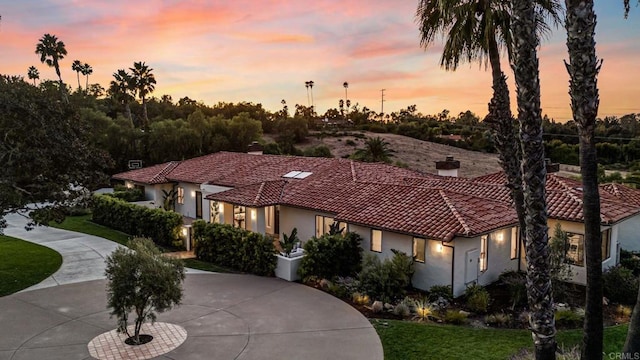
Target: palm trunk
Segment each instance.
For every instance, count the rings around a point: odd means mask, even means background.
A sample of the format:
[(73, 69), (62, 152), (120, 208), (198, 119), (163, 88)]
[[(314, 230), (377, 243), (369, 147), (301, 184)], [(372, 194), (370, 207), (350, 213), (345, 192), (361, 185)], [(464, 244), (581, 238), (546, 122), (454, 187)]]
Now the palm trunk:
[(130, 107), (129, 101), (125, 101), (125, 108), (128, 119), (129, 117), (130, 123), (132, 128), (135, 128), (135, 125), (133, 121), (132, 114)]
[(520, 239), (524, 239), (524, 235), (526, 226), (525, 220), (524, 197), (522, 185), (522, 173), (520, 168), (521, 154), (520, 146), (517, 140), (517, 135), (515, 121), (511, 113), (509, 91), (506, 81), (506, 77), (501, 70), (499, 51), (495, 37), (489, 39), (489, 60), (492, 68), (493, 88), (493, 96), (489, 105), (489, 113), (485, 121), (489, 123), (493, 131), (501, 165), (507, 177), (508, 185), (518, 218), (520, 234)]
[(593, 0), (566, 0), (566, 16), (567, 44), (569, 55), (569, 62), (566, 66), (570, 76), (570, 91), (573, 116), (579, 128), (580, 142), (580, 158), (583, 193), (583, 208), (585, 232), (584, 236), (585, 246), (587, 278), (586, 301), (582, 352), (581, 359), (601, 359), (603, 347), (602, 262), (600, 223), (600, 201), (597, 176), (597, 162), (595, 138), (595, 125), (599, 102), (597, 80), (600, 64), (595, 53), (595, 42), (594, 38), (596, 18), (593, 8)]
[(148, 126), (149, 122), (148, 117), (146, 102), (146, 98), (144, 96), (142, 97), (143, 113), (144, 128), (145, 134), (148, 130)]
[(522, 168), (524, 187), (524, 197), (526, 216), (526, 234), (527, 290), (530, 313), (530, 324), (535, 350), (535, 356), (537, 360), (555, 359), (555, 352), (557, 347), (551, 281), (549, 270), (550, 266), (546, 204), (545, 197), (546, 170), (544, 159), (544, 149), (542, 135), (542, 122), (540, 104), (540, 90), (537, 52), (538, 40), (536, 33), (535, 11), (533, 3), (527, 0), (515, 0), (514, 5), (514, 18), (513, 25), (515, 49), (515, 62), (514, 66), (520, 126), (520, 139), (522, 146)]
[(64, 84), (62, 80), (58, 62), (57, 59), (54, 59), (54, 67), (57, 75), (59, 79), (59, 85), (63, 102), (67, 103), (68, 105), (69, 101), (66, 95), (66, 90)]
[(79, 76), (79, 71), (76, 71), (77, 73), (78, 89), (81, 90), (81, 88)]
[(86, 84), (85, 89), (88, 93), (88, 87), (89, 75), (86, 75)]
[[(633, 354), (637, 356), (640, 352), (640, 288), (639, 290), (636, 304), (633, 311), (630, 322), (627, 336), (626, 341), (623, 348), (623, 353), (629, 355)], [(627, 356), (626, 359), (633, 359), (633, 356)]]

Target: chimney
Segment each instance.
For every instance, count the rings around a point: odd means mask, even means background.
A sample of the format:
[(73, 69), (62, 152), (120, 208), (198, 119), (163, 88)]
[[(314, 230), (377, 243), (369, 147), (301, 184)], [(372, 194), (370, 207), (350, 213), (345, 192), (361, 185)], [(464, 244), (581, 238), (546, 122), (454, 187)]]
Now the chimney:
[(549, 173), (554, 173), (559, 172), (560, 168), (559, 167), (559, 163), (552, 163), (550, 159), (551, 158), (545, 158), (545, 163), (546, 171), (549, 175)]
[(248, 154), (257, 155), (262, 155), (263, 153), (263, 146), (258, 143), (257, 141), (253, 141), (248, 147), (248, 151), (247, 152)]
[(458, 170), (460, 167), (460, 161), (454, 160), (454, 156), (447, 156), (445, 161), (436, 161), (436, 167), (439, 176), (443, 176), (458, 177)]

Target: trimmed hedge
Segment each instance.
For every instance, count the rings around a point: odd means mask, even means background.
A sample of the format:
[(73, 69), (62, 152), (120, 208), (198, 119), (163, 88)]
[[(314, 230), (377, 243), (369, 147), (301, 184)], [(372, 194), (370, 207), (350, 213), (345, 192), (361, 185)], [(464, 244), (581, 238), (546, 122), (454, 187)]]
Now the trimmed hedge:
[(303, 279), (314, 276), (319, 278), (332, 279), (337, 276), (353, 276), (360, 271), (362, 264), (362, 254), (363, 250), (360, 245), (362, 238), (357, 233), (347, 232), (344, 236), (340, 234), (325, 234), (319, 238), (313, 237), (304, 244), (305, 255), (301, 262), (298, 272)]
[(99, 195), (95, 195), (92, 202), (93, 216), (92, 218), (94, 222), (123, 232), (127, 234), (139, 237), (147, 237), (152, 239), (156, 243), (162, 246), (175, 246), (174, 242), (180, 240), (180, 229), (183, 224), (183, 219), (181, 215), (177, 213), (160, 209), (152, 209), (145, 207), (128, 203), (124, 201), (111, 196)]
[(192, 226), (195, 242), (194, 249), (196, 257), (201, 260), (240, 271), (265, 276), (273, 276), (277, 264), (276, 249), (272, 239), (260, 234), (237, 228), (227, 224), (206, 223), (202, 220), (197, 220)]

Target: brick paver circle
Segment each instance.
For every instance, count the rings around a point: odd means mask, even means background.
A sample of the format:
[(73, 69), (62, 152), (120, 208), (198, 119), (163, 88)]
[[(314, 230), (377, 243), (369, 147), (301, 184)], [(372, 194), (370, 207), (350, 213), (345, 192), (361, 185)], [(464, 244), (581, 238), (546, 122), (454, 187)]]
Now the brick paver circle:
[[(157, 322), (153, 324), (143, 324), (141, 330), (141, 334), (153, 335), (153, 341), (142, 345), (134, 346), (125, 344), (127, 335), (114, 330), (98, 335), (89, 342), (88, 347), (89, 352), (92, 357), (103, 360), (118, 360), (123, 359), (140, 360), (153, 358), (169, 352), (181, 345), (187, 339), (187, 332), (183, 327), (173, 324), (161, 322)], [(133, 325), (128, 327), (129, 332), (133, 333)]]

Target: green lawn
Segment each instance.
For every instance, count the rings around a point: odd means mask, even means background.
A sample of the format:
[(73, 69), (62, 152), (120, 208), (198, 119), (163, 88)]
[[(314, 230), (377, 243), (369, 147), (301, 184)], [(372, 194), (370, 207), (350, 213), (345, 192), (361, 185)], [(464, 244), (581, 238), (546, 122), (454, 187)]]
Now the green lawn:
[[(126, 246), (131, 236), (122, 232), (97, 224), (91, 221), (91, 215), (84, 215), (80, 216), (69, 216), (61, 223), (52, 222), (49, 226), (72, 231), (98, 236), (118, 243)], [(204, 271), (219, 272), (235, 272), (231, 270), (208, 262), (195, 259), (185, 259), (184, 262), (187, 267)]]
[(118, 243), (126, 246), (131, 236), (119, 231), (97, 224), (91, 221), (91, 215), (72, 216), (68, 216), (62, 223), (51, 222), (49, 226), (62, 229), (98, 236)]
[(62, 265), (62, 258), (60, 254), (49, 248), (22, 240), (6, 236), (0, 235), (0, 296), (5, 296), (26, 288), (40, 282), (55, 272)]
[[(384, 360), (437, 359), (507, 359), (521, 349), (526, 348), (532, 349), (532, 339), (529, 331), (525, 330), (493, 329), (476, 329), (470, 327), (390, 320), (371, 320), (379, 335), (384, 349)], [(627, 331), (627, 324), (605, 328), (605, 353), (615, 353), (621, 350), (625, 340)], [(557, 338), (560, 345), (567, 349), (581, 342), (582, 329), (559, 331)]]

